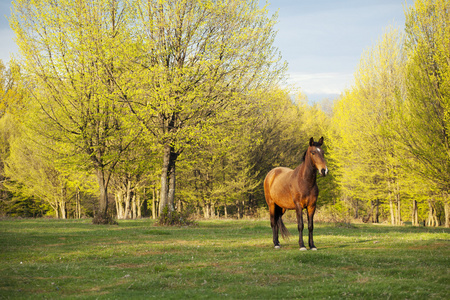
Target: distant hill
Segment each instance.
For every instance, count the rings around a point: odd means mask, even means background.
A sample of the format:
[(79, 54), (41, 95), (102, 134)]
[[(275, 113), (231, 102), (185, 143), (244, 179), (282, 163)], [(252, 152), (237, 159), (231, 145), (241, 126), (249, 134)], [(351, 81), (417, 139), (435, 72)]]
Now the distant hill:
[(325, 99), (332, 100), (338, 99), (337, 98), (341, 95), (339, 94), (335, 94), (317, 93), (305, 93), (308, 98), (308, 102), (311, 104), (316, 103), (318, 103)]

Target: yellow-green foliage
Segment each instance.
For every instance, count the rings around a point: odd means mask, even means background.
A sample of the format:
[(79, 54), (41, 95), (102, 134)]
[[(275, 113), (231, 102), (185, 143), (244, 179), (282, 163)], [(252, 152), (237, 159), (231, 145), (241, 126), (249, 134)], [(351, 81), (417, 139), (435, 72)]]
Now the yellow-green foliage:
[[(450, 159), (448, 125), (448, 110), (450, 101), (449, 84), (450, 39), (449, 12), (450, 2), (442, 0), (416, 1), (415, 5), (406, 10), (406, 35), (391, 27), (374, 46), (363, 54), (359, 67), (355, 74), (355, 83), (335, 104), (332, 125), (333, 142), (331, 152), (332, 159), (336, 162), (337, 178), (342, 194), (342, 199), (353, 201), (353, 207), (358, 207), (358, 201), (362, 201), (364, 213), (369, 214), (375, 199), (386, 205), (384, 211), (389, 211), (391, 222), (396, 224), (409, 219), (409, 200), (423, 202), (422, 207), (439, 199), (441, 207), (448, 206)], [(449, 218), (447, 208), (445, 220)]]

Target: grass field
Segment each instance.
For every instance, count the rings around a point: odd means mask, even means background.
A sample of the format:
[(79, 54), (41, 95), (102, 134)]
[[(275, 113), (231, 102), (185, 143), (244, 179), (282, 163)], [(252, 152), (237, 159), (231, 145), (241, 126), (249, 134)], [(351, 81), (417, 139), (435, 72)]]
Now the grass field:
[(315, 242), (319, 251), (298, 251), (296, 224), (290, 223), (286, 224), (293, 236), (290, 241), (282, 241), (282, 248), (278, 250), (273, 249), (269, 221), (229, 221), (225, 220), (201, 221), (197, 227), (181, 228), (154, 227), (152, 220), (120, 221), (120, 225), (108, 226), (91, 225), (91, 220), (8, 220), (0, 220), (0, 298), (11, 299), (97, 298), (104, 299), (184, 299), (188, 298), (199, 299), (293, 299), (297, 298), (332, 299), (352, 298), (363, 299), (450, 299), (450, 230), (442, 228), (393, 227), (378, 225), (355, 225), (350, 228), (341, 228), (331, 224), (315, 224)]

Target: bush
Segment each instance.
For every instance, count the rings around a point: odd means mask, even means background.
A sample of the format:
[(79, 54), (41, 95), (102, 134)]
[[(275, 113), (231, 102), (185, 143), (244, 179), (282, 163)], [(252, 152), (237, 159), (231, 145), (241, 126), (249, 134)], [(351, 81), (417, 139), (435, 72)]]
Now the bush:
[(194, 221), (190, 219), (190, 215), (189, 211), (179, 212), (175, 211), (177, 210), (170, 211), (167, 206), (163, 209), (163, 210), (156, 224), (156, 225), (161, 226), (189, 226), (196, 225), (198, 224)]
[(108, 215), (106, 218), (103, 217), (99, 214), (93, 218), (93, 224), (98, 225), (118, 225), (117, 221), (114, 220), (113, 217)]

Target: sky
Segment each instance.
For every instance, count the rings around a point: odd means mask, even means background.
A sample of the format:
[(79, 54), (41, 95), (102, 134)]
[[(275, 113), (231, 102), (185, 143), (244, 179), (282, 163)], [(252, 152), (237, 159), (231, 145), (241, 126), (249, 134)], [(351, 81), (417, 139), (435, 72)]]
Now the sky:
[(351, 86), (353, 81), (353, 75), (358, 66), (362, 53), (375, 45), (389, 26), (403, 29), (405, 21), (404, 12), (405, 8), (413, 4), (413, 0), (271, 0), (269, 8), (271, 13), (278, 11), (277, 37), (274, 45), (280, 50), (284, 60), (289, 64), (288, 83), (295, 85), (314, 102), (319, 101), (324, 98), (334, 99)]
[[(288, 83), (298, 88), (307, 95), (309, 100), (313, 102), (319, 101), (324, 98), (333, 99), (337, 97), (347, 88), (351, 88), (354, 72), (357, 67), (363, 52), (373, 46), (380, 38), (385, 30), (390, 26), (404, 29), (404, 9), (413, 4), (413, 0), (269, 0), (269, 13), (272, 14), (278, 11), (278, 22), (275, 29), (278, 31), (274, 46), (278, 48), (284, 60), (288, 62)], [(11, 54), (16, 54), (18, 49), (14, 41), (14, 34), (10, 28), (7, 19), (11, 10), (11, 0), (0, 0), (0, 58), (4, 63), (8, 62)], [(266, 0), (260, 0), (262, 6)]]

